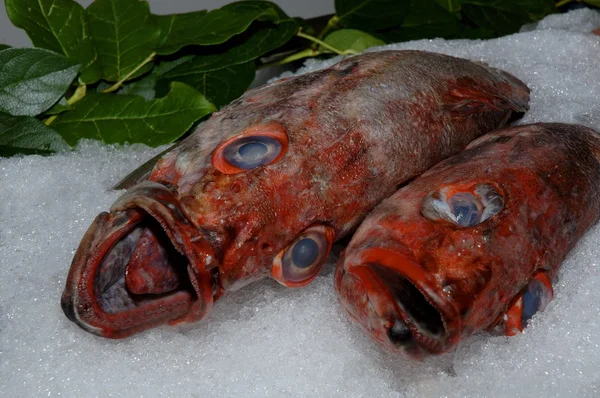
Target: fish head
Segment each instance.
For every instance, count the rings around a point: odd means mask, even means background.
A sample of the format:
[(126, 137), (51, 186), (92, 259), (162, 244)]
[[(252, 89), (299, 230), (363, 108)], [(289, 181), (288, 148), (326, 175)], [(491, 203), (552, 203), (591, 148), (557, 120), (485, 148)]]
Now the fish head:
[[(312, 111), (295, 103), (306, 103), (276, 84), (250, 92), (202, 124), (194, 134), (159, 159), (149, 175), (119, 198), (108, 213), (100, 214), (86, 233), (73, 259), (62, 301), (64, 313), (85, 330), (104, 337), (121, 338), (160, 324), (198, 321), (209, 313), (215, 300), (228, 290), (235, 290), (255, 280), (269, 276), (288, 287), (303, 287), (315, 277), (327, 258), (334, 239), (341, 229), (330, 222), (331, 213), (323, 202), (323, 185), (332, 188), (322, 177), (330, 174), (328, 161), (317, 161), (327, 141), (319, 139), (320, 129), (307, 121)], [(274, 101), (284, 95), (290, 98), (288, 102)], [(309, 95), (305, 89), (300, 95)]]
[(364, 331), (388, 351), (403, 352), (415, 357), (452, 351), (464, 337), (482, 330), (490, 330), (498, 326), (502, 334), (511, 335), (522, 328), (535, 312), (542, 311), (552, 297), (551, 274), (561, 261), (557, 252), (567, 251), (576, 236), (580, 236), (579, 226), (563, 221), (572, 219), (569, 207), (559, 205), (565, 196), (553, 185), (547, 183), (549, 172), (539, 172), (540, 164), (550, 163), (545, 159), (553, 159), (547, 169), (554, 170), (556, 160), (545, 151), (525, 151), (532, 143), (540, 147), (544, 141), (552, 142), (534, 128), (516, 127), (504, 132), (485, 136), (464, 152), (440, 163), (381, 203), (363, 222), (338, 262), (335, 273), (335, 289), (342, 306)]
[(431, 353), (443, 353), (454, 348), (472, 321), (474, 307), (478, 307), (477, 299), (489, 286), (492, 275), (488, 257), (484, 256), (482, 235), (472, 231), (476, 226), (499, 213), (503, 206), (503, 197), (492, 184), (454, 184), (432, 192), (416, 189), (401, 191), (392, 203), (384, 201), (362, 224), (336, 267), (335, 286), (340, 302), (353, 319), (359, 323), (366, 332), (389, 351), (403, 352), (417, 359)]

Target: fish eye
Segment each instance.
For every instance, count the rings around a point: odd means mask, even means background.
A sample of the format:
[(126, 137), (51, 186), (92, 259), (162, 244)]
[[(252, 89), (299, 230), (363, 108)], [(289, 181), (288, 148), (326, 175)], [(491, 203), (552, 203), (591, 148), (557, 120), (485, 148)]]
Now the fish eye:
[(284, 154), (287, 148), (288, 141), (285, 129), (279, 122), (274, 122), (269, 124), (250, 128), (240, 135), (221, 144), (217, 149), (213, 157), (213, 164), (220, 171), (226, 174), (236, 174), (262, 166), (274, 163), (280, 159)]
[(522, 309), (521, 318), (522, 326), (525, 327), (530, 319), (538, 312), (543, 312), (553, 295), (551, 283), (545, 274), (539, 275), (539, 274), (531, 280), (523, 291), (522, 296)]
[(445, 188), (428, 195), (425, 200), (422, 207), (422, 215), (427, 218), (434, 221), (442, 219), (453, 223), (461, 227), (471, 227), (479, 224), (499, 213), (505, 204), (502, 195), (490, 184), (479, 184), (473, 189), (467, 189), (449, 194), (449, 188)]
[(223, 158), (233, 166), (243, 170), (247, 170), (271, 163), (281, 152), (282, 146), (280, 142), (270, 137), (258, 136), (251, 136), (238, 139), (223, 149)]
[(502, 317), (504, 325), (504, 335), (512, 336), (520, 332), (526, 327), (529, 320), (538, 312), (543, 312), (548, 304), (553, 298), (553, 293), (552, 284), (549, 276), (546, 271), (542, 270), (535, 273), (535, 274), (523, 289), (519, 292)]
[(271, 270), (271, 276), (285, 286), (292, 287), (299, 287), (308, 284), (318, 273), (325, 261), (331, 249), (334, 236), (334, 231), (329, 227), (321, 225), (317, 225), (309, 228), (301, 234), (287, 247), (278, 254), (273, 262), (273, 266)]

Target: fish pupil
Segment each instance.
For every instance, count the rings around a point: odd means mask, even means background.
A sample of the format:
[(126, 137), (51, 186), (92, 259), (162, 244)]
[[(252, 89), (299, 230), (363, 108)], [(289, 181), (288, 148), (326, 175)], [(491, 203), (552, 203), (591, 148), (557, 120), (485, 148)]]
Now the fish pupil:
[(238, 150), (240, 156), (243, 159), (250, 162), (254, 162), (262, 159), (268, 150), (267, 146), (264, 143), (256, 141), (252, 141), (242, 145)]
[(459, 199), (454, 202), (452, 211), (456, 219), (458, 224), (462, 226), (471, 226), (476, 225), (479, 221), (481, 213), (476, 203), (476, 200), (473, 196), (472, 200), (466, 199)]
[(299, 268), (306, 268), (313, 264), (317, 258), (319, 253), (319, 249), (317, 243), (313, 239), (309, 238), (303, 238), (297, 242), (294, 246), (292, 250), (292, 260), (295, 266)]
[(540, 283), (536, 281), (532, 281), (524, 292), (522, 298), (523, 304), (522, 315), (521, 320), (524, 327), (528, 320), (532, 318), (535, 313), (539, 310), (541, 302), (541, 298), (544, 293), (543, 287)]

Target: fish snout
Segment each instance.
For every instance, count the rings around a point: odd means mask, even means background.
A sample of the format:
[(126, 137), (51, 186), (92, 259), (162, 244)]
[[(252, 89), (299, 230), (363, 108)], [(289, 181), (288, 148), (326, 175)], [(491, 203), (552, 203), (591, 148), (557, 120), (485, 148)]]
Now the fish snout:
[(451, 350), (460, 337), (460, 318), (457, 311), (438, 286), (436, 279), (425, 271), (406, 248), (400, 246), (396, 247), (369, 247), (353, 251), (350, 257), (341, 256), (336, 270), (335, 287), (342, 305), (351, 317), (356, 320), (365, 332), (386, 349), (393, 351), (401, 351), (413, 357), (420, 358), (427, 354), (438, 354)]
[(211, 310), (215, 293), (218, 289), (211, 271), (218, 268), (215, 261), (213, 248), (203, 234), (188, 221), (175, 195), (163, 185), (152, 182), (144, 182), (125, 193), (112, 207), (110, 213), (103, 213), (97, 216), (85, 235), (73, 259), (62, 298), (61, 305), (66, 316), (85, 330), (104, 337), (121, 338), (161, 324), (200, 320)]

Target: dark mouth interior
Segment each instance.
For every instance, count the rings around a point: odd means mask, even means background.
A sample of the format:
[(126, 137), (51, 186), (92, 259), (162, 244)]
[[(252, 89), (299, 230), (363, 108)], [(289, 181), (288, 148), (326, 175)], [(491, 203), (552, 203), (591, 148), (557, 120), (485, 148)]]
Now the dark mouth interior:
[(398, 304), (402, 310), (418, 328), (420, 332), (425, 332), (432, 337), (438, 337), (444, 334), (445, 331), (442, 318), (439, 312), (415, 286), (406, 278), (398, 272), (376, 264), (372, 264), (373, 269), (388, 287), (394, 296)]
[(104, 311), (108, 313), (119, 313), (134, 309), (149, 303), (179, 295), (195, 299), (196, 295), (191, 283), (187, 272), (188, 260), (174, 248), (169, 238), (158, 222), (148, 215), (130, 231), (114, 244), (103, 257), (96, 273), (94, 288), (98, 302)]

